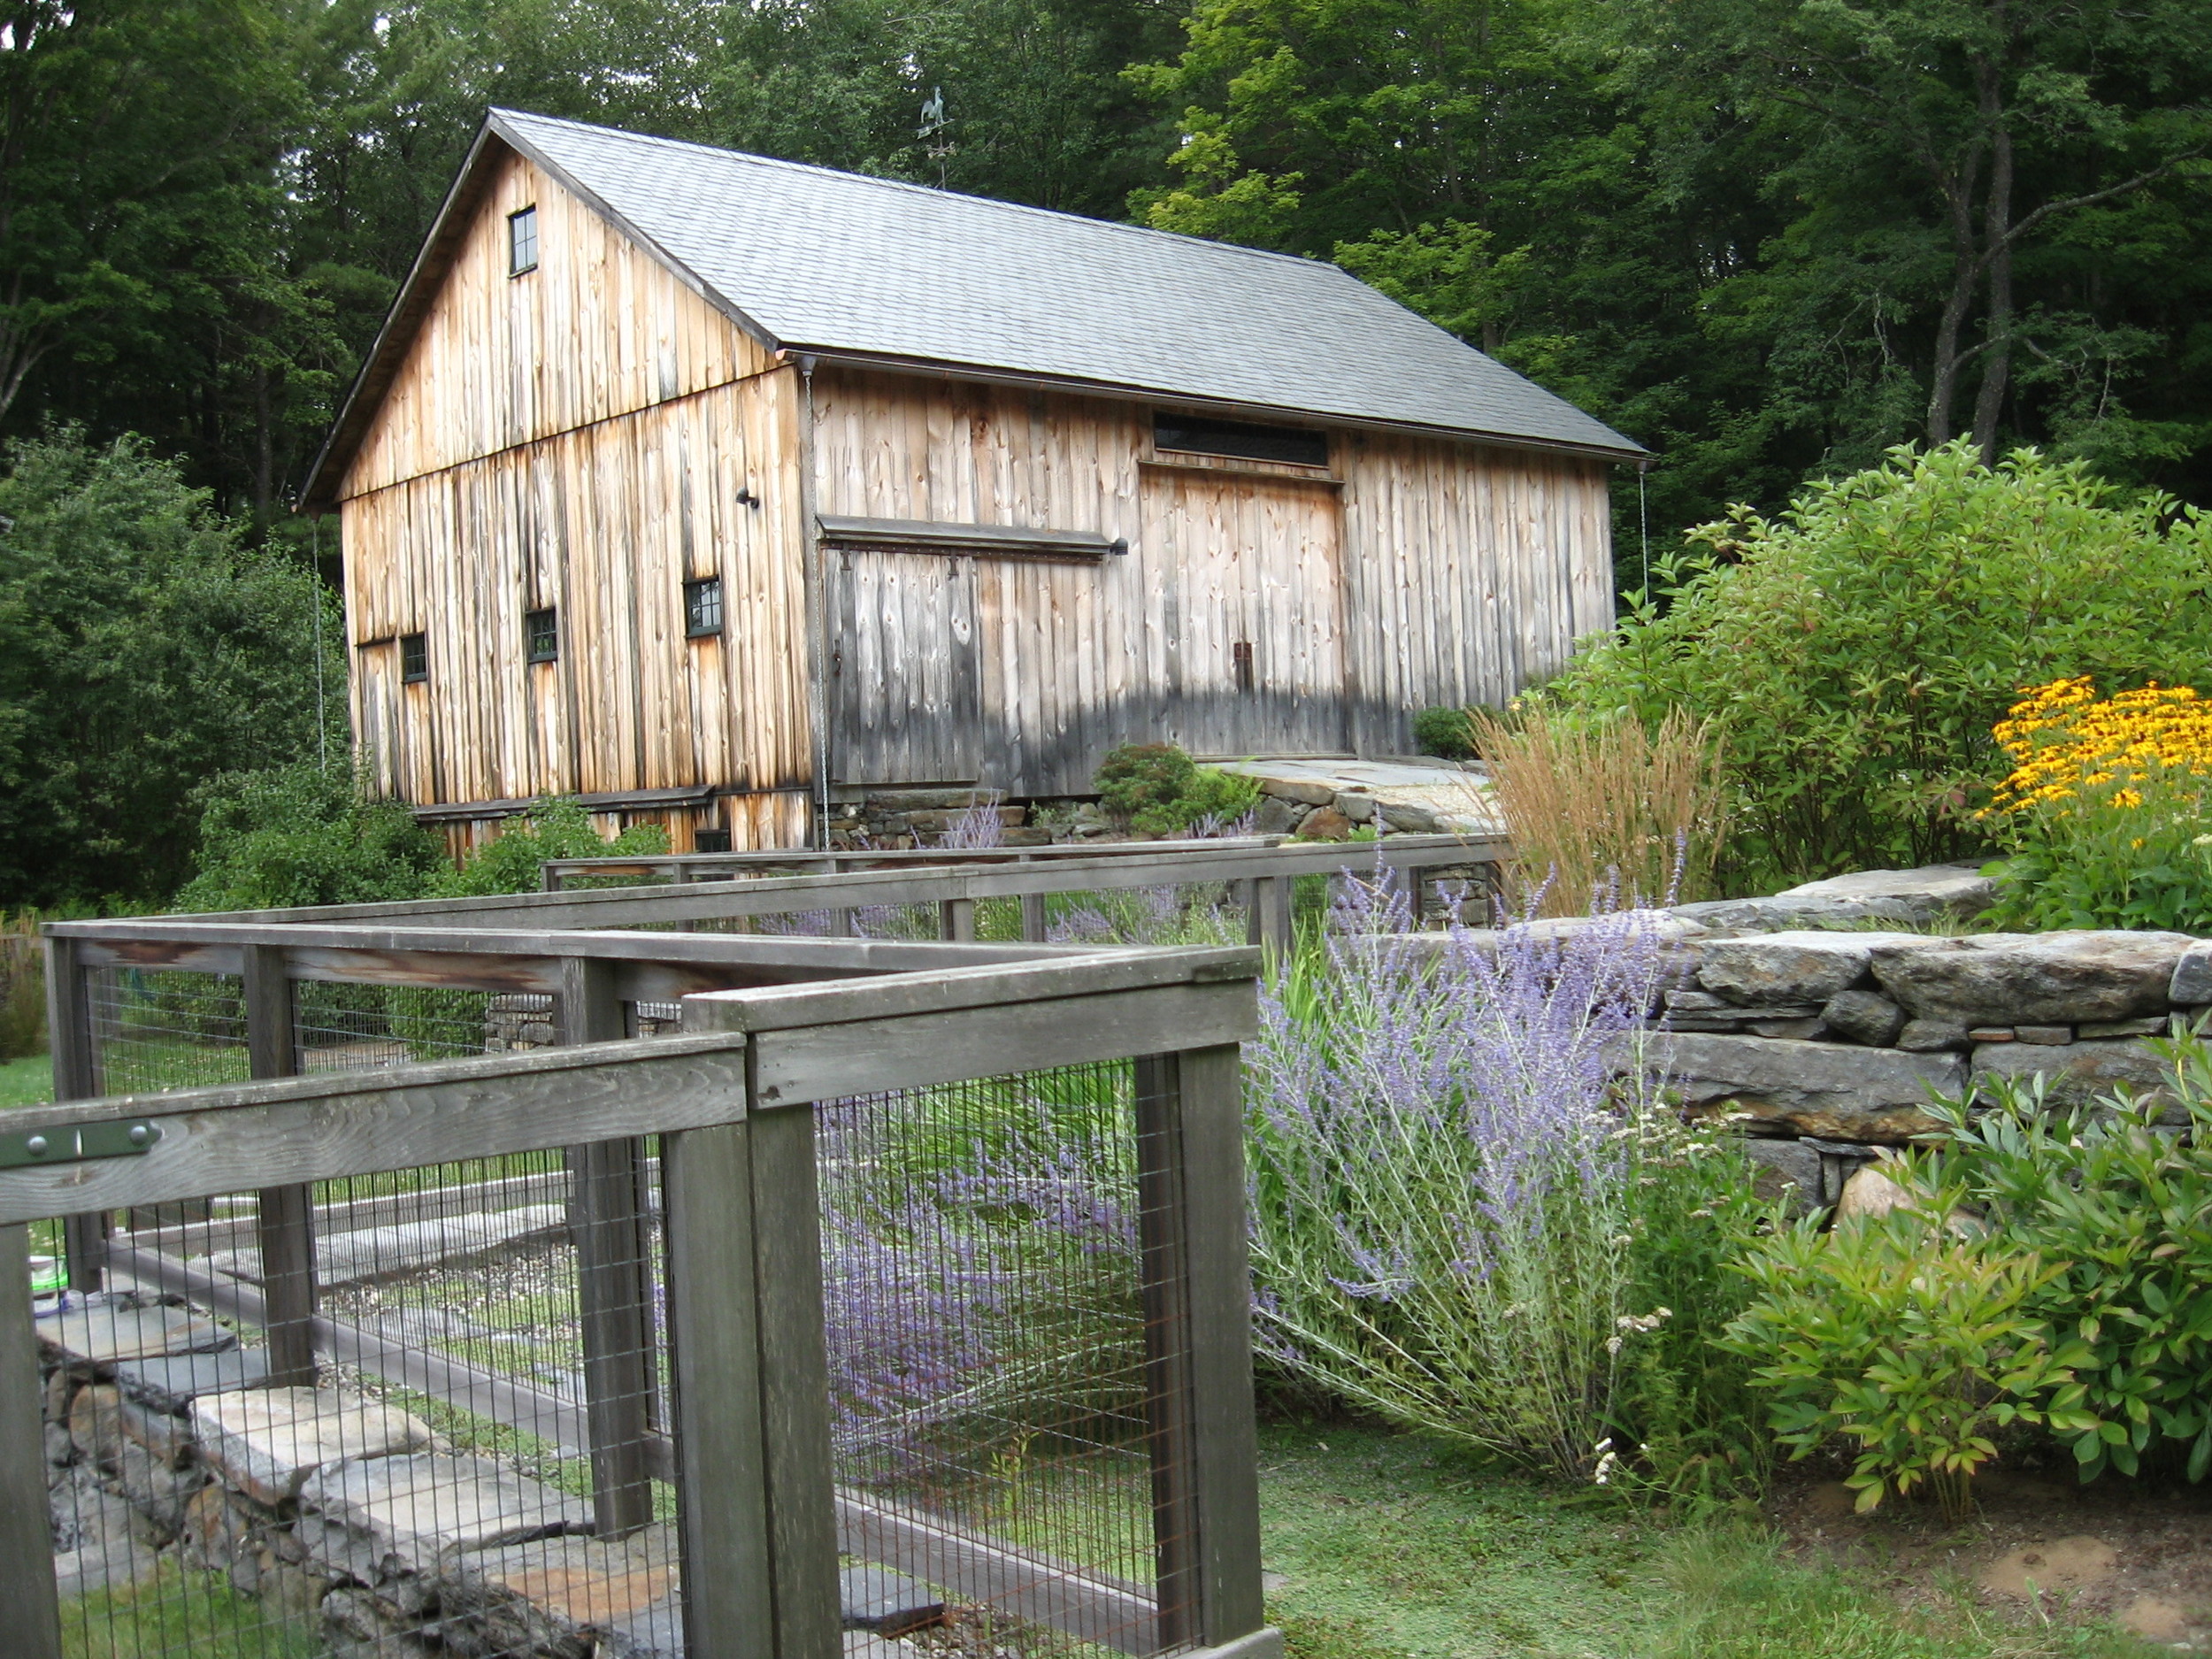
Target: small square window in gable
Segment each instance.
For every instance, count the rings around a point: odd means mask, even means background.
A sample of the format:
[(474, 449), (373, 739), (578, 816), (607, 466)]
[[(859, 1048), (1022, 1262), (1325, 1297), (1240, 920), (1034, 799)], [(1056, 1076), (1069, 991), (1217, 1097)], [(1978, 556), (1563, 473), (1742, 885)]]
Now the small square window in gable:
[(418, 632), (400, 636), (401, 678), (403, 683), (422, 683), (427, 680), (426, 634)]
[(686, 581), (684, 588), (687, 638), (698, 638), (719, 635), (725, 628), (722, 580), (715, 576)]
[(550, 608), (526, 612), (525, 618), (526, 654), (527, 662), (534, 664), (554, 662), (558, 657), (559, 638), (557, 610)]
[(508, 215), (510, 264), (510, 276), (518, 276), (534, 270), (538, 263), (537, 210), (534, 204)]

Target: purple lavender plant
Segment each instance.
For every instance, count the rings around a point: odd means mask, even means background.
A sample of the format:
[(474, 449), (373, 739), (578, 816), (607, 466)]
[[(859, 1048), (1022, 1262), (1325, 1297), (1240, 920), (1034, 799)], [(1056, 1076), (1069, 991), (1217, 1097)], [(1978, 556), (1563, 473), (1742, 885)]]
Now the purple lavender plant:
[(941, 836), (938, 845), (946, 849), (986, 849), (1005, 845), (1004, 825), (998, 808), (992, 804), (972, 802), (950, 822)]
[(1071, 1112), (1066, 1100), (1032, 1096), (1009, 1083), (841, 1102), (818, 1112), (833, 1433), (842, 1478), (873, 1484), (931, 1488), (974, 1479), (1009, 1437), (1127, 1412), (1141, 1384), (1133, 1187), (1118, 1096)]
[(1267, 1352), (1345, 1397), (1394, 1418), (1555, 1471), (1587, 1471), (1609, 1398), (1630, 1284), (1635, 1190), (1646, 1142), (1667, 1133), (1646, 1079), (1620, 1074), (1625, 1049), (1660, 986), (1661, 948), (1653, 912), (1619, 910), (1571, 926), (1514, 922), (1496, 931), (1409, 934), (1406, 900), (1389, 874), (1343, 882), (1326, 941), (1263, 995), (1262, 1040), (1248, 1051), (1255, 1316)]

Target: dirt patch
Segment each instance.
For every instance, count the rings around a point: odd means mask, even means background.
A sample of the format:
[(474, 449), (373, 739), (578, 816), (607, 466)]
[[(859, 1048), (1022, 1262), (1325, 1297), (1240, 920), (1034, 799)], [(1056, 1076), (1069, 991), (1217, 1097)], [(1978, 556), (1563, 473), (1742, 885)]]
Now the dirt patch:
[(2212, 1491), (2167, 1479), (2103, 1479), (2084, 1487), (2056, 1470), (1996, 1470), (1978, 1483), (1978, 1514), (1961, 1524), (1947, 1523), (1931, 1504), (1886, 1502), (1870, 1517), (1855, 1512), (1855, 1494), (1835, 1480), (1808, 1478), (1779, 1483), (1769, 1504), (1771, 1517), (1801, 1560), (1830, 1560), (1875, 1578), (1907, 1604), (1932, 1605), (1963, 1589), (1991, 1607), (2016, 1612), (2032, 1607), (2056, 1619), (2108, 1618), (2161, 1647), (2212, 1654)]

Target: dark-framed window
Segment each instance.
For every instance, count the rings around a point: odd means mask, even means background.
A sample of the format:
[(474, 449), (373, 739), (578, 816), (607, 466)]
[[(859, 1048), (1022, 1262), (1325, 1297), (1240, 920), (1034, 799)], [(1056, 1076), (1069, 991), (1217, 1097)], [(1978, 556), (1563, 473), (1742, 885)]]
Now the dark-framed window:
[(727, 829), (702, 829), (695, 830), (694, 850), (700, 853), (726, 853), (731, 851), (731, 832)]
[(511, 276), (518, 276), (534, 270), (538, 264), (537, 209), (532, 204), (510, 214), (508, 219)]
[(419, 632), (400, 635), (401, 677), (403, 683), (420, 683), (427, 680), (426, 634)]
[(1329, 465), (1329, 441), (1326, 433), (1310, 429), (1236, 422), (1202, 417), (1155, 412), (1155, 444), (1156, 449), (1320, 467)]
[(529, 663), (549, 663), (557, 659), (559, 649), (557, 611), (554, 607), (527, 611), (525, 616), (526, 657)]
[(684, 593), (687, 638), (698, 638), (721, 634), (724, 626), (723, 580), (717, 575), (685, 581)]

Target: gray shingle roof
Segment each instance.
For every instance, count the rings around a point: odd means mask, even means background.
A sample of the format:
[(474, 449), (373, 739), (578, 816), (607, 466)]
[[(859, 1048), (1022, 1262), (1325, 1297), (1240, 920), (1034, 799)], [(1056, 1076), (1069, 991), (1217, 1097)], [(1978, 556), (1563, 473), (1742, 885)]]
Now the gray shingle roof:
[(494, 111), (492, 130), (588, 192), (784, 347), (905, 359), (1140, 390), (1199, 402), (1233, 403), (1634, 456), (1637, 445), (1330, 264), (736, 152), (513, 111)]

